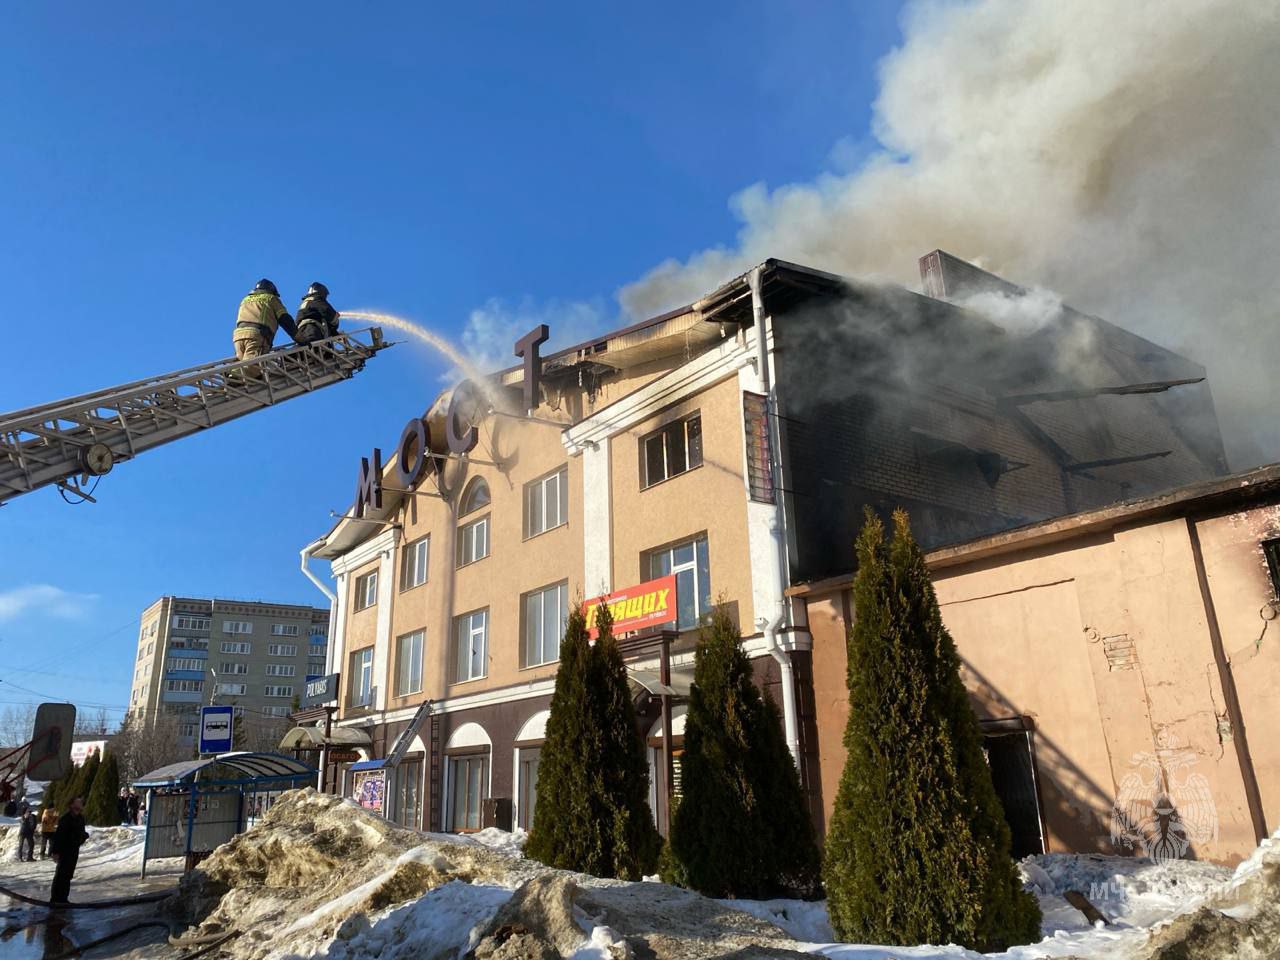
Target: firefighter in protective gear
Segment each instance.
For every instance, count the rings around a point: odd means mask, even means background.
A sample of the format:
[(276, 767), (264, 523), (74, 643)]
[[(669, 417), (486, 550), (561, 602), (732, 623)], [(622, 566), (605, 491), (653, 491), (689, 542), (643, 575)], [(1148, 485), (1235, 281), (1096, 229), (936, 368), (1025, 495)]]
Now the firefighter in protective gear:
[(310, 343), (337, 335), (339, 326), (339, 314), (328, 302), (329, 289), (322, 283), (314, 282), (309, 287), (301, 302), (296, 314), (297, 332), (294, 339), (299, 343)]
[(261, 279), (240, 304), (233, 336), (236, 358), (240, 360), (249, 359), (264, 355), (272, 348), (277, 328), (281, 327), (296, 339), (296, 328), (292, 318), (285, 309), (280, 299), (278, 290), (270, 279)]

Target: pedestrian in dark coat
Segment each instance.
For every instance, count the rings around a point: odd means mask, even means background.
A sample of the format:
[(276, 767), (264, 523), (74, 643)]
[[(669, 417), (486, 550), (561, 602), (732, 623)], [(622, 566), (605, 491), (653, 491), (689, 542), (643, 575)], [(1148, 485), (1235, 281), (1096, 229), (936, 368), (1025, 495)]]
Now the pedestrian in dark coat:
[(75, 871), (81, 847), (88, 837), (83, 814), (83, 799), (77, 796), (71, 802), (66, 813), (61, 816), (54, 834), (52, 846), (52, 855), (57, 864), (53, 881), (50, 900), (54, 905), (65, 905), (68, 901), (71, 881)]
[(28, 807), (24, 813), (20, 822), (19, 837), (19, 860), (34, 861), (34, 851), (35, 835), (38, 823), (38, 819), (35, 812)]

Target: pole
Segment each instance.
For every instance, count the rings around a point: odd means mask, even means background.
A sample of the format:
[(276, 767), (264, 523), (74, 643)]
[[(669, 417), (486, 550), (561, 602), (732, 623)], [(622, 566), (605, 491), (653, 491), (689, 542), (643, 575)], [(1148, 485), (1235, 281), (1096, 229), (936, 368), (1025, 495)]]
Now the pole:
[(329, 742), (331, 735), (332, 721), (335, 708), (326, 705), (325, 710), (326, 714), (324, 738), (321, 748), (319, 780), (319, 789), (321, 793), (325, 792), (328, 762)]
[(660, 665), (660, 681), (664, 687), (664, 692), (660, 696), (663, 728), (663, 740), (662, 744), (665, 782), (665, 818), (667, 829), (666, 833), (669, 837), (673, 811), (674, 791), (674, 763), (671, 697), (669, 692), (671, 679), (670, 668), (670, 634), (665, 630), (662, 635)]

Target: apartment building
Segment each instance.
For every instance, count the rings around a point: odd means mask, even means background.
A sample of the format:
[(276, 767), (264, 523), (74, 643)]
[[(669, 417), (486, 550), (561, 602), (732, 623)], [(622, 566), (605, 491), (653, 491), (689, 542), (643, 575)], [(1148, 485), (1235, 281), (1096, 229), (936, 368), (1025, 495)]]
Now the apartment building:
[(179, 740), (185, 745), (195, 743), (200, 707), (211, 703), (236, 705), (245, 735), (260, 740), (282, 730), (308, 679), (324, 673), (330, 610), (297, 605), (166, 596), (155, 601), (142, 614), (130, 703), (131, 715), (152, 727), (160, 716), (177, 717)]
[[(697, 626), (714, 603), (724, 604), (739, 624), (759, 682), (782, 708), (786, 735), (821, 826), (824, 807), (813, 654), (805, 601), (787, 592), (800, 584), (852, 569), (852, 544), (864, 510), (910, 509), (920, 540), (932, 548), (1221, 474), (1226, 467), (1202, 367), (1099, 319), (1064, 309), (1028, 333), (1010, 332), (950, 299), (947, 284), (970, 290), (982, 272), (936, 251), (921, 262), (929, 297), (771, 260), (685, 307), (543, 358), (536, 355), (545, 327), (514, 345), (523, 364), (446, 392), (405, 426), (394, 452), (364, 459), (353, 509), (303, 554), (332, 564), (336, 617), (326, 670), (336, 677), (332, 745), (361, 760), (333, 764), (325, 780), (402, 824), (465, 832), (491, 819), (527, 827), (532, 821), (539, 756), (567, 609), (577, 600), (658, 593), (644, 586), (669, 577), (670, 677), (656, 682), (660, 663), (643, 633), (626, 640), (639, 720), (651, 753), (651, 807), (665, 829), (669, 797), (678, 796), (683, 720)], [(677, 697), (669, 731), (661, 722), (662, 695)], [(1019, 289), (987, 274), (990, 287), (1013, 299)], [(665, 739), (675, 747), (670, 780), (662, 751)]]

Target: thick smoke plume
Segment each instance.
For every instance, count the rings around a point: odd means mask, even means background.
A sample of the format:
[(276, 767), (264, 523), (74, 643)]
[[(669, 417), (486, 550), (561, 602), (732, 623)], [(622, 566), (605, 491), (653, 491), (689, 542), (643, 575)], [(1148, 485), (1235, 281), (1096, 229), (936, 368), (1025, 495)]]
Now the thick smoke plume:
[(642, 317), (695, 299), (754, 263), (773, 256), (863, 278), (892, 280), (918, 289), (917, 257), (938, 246), (1018, 283), (1050, 289), (1076, 308), (1100, 315), (1207, 365), (1233, 468), (1280, 457), (1280, 428), (1275, 385), (1280, 341), (1280, 6), (1273, 0), (1129, 0), (980, 0), (915, 3), (905, 13), (903, 45), (883, 60), (874, 131), (883, 149), (855, 172), (769, 190), (757, 184), (733, 198), (743, 225), (735, 245), (663, 264), (619, 294), (627, 312)]

